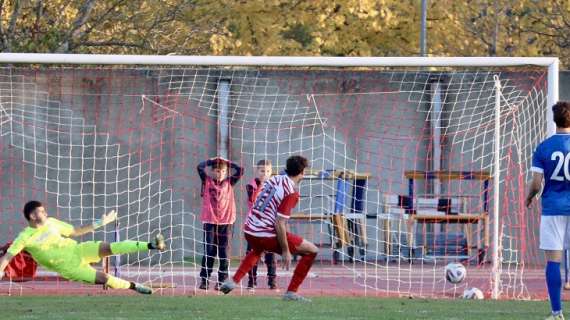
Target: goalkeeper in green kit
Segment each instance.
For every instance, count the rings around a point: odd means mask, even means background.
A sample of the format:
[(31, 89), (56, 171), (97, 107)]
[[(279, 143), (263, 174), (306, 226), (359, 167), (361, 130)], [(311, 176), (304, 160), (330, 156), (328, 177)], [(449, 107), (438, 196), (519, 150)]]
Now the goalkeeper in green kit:
[(35, 201), (30, 201), (24, 205), (23, 213), (30, 226), (21, 231), (5, 254), (0, 260), (0, 275), (4, 271), (11, 259), (21, 251), (26, 250), (38, 264), (49, 270), (57, 272), (66, 279), (91, 284), (104, 284), (113, 289), (130, 289), (143, 294), (152, 294), (152, 289), (141, 284), (127, 281), (94, 269), (91, 264), (100, 261), (102, 257), (156, 249), (161, 251), (165, 251), (165, 242), (163, 236), (158, 234), (152, 242), (126, 241), (111, 243), (96, 241), (77, 242), (70, 237), (81, 236), (116, 220), (117, 213), (113, 210), (106, 214), (92, 224), (77, 227), (53, 218), (49, 218), (46, 211), (41, 202)]

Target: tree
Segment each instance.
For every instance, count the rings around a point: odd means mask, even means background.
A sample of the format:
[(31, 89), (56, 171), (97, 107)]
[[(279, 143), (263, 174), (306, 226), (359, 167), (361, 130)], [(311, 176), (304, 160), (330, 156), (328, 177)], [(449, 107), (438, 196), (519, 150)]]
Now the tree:
[(531, 1), (528, 7), (524, 8), (524, 13), (527, 16), (530, 23), (521, 27), (522, 31), (532, 35), (529, 39), (529, 43), (536, 44), (540, 49), (540, 54), (548, 56), (559, 56), (563, 65), (570, 66), (570, 35), (568, 31), (570, 27), (570, 2), (561, 0), (555, 0), (547, 2)]
[[(131, 0), (109, 0), (105, 1), (85, 0), (52, 0), (48, 1), (40, 0), (30, 1), (14, 0), (10, 1), (0, 0), (0, 49), (5, 52), (55, 52), (66, 53), (70, 52), (117, 53), (144, 53), (165, 54), (179, 49), (181, 46), (195, 53), (203, 52), (206, 47), (189, 45), (192, 33), (200, 30), (200, 26), (191, 26), (184, 23), (182, 9), (192, 8), (192, 1), (184, 0), (153, 1)], [(192, 32), (185, 32), (190, 28)]]
[[(410, 22), (416, 14), (417, 1), (359, 0), (332, 1), (328, 0), (302, 1), (272, 1), (252, 0), (215, 4), (210, 1), (200, 1), (199, 7), (210, 7), (217, 14), (219, 23), (223, 26), (221, 32), (210, 36), (211, 49), (214, 54), (262, 55), (313, 55), (358, 56), (408, 54), (417, 52), (417, 39), (412, 39), (408, 28), (417, 28)], [(216, 16), (211, 16), (208, 21), (216, 21)], [(198, 14), (208, 14), (203, 11)]]
[(569, 46), (570, 37), (565, 31), (569, 27), (570, 15), (569, 5), (566, 1), (558, 0), (552, 2), (528, 0), (517, 1), (513, 0), (473, 1), (466, 2), (448, 0), (434, 2), (430, 12), (430, 53), (435, 55), (464, 56), (560, 56), (562, 64), (570, 63)]
[[(232, 55), (406, 56), (419, 54), (420, 2), (413, 0), (246, 0), (68, 0), (0, 0), (0, 52), (52, 52), (75, 53)], [(546, 1), (526, 0), (473, 0), (469, 1), (439, 0), (428, 2), (428, 54), (439, 56), (532, 56), (551, 55), (560, 56), (563, 64), (570, 63), (570, 36), (566, 31), (570, 26), (570, 2), (563, 0)]]

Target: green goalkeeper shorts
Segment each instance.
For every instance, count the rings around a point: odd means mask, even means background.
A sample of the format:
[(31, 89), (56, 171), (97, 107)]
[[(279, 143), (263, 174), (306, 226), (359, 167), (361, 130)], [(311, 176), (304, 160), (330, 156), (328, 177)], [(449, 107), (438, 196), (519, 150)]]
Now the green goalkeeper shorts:
[(99, 262), (101, 259), (99, 255), (99, 250), (101, 241), (89, 241), (80, 243), (77, 245), (71, 258), (67, 263), (58, 270), (61, 276), (69, 280), (78, 281), (91, 284), (95, 284), (96, 274), (97, 271), (89, 264)]

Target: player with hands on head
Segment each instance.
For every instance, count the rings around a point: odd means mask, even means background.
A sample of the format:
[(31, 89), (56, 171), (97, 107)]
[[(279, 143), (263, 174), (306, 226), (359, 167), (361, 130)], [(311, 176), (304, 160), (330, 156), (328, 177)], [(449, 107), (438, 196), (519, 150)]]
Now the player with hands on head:
[[(201, 185), (202, 207), (200, 219), (203, 225), (204, 252), (201, 263), (200, 278), (200, 283), (199, 288), (206, 291), (209, 287), (209, 280), (213, 270), (213, 266), (216, 258), (219, 259), (218, 279), (213, 289), (218, 290), (221, 283), (227, 279), (229, 264), (228, 249), (233, 225), (236, 219), (236, 209), (234, 189), (234, 185), (239, 181), (243, 174), (244, 169), (235, 163), (220, 157), (215, 157), (202, 162), (197, 166), (197, 170), (202, 183)], [(211, 168), (209, 173), (206, 172), (206, 166)], [(228, 170), (233, 170), (232, 174), (228, 176)]]

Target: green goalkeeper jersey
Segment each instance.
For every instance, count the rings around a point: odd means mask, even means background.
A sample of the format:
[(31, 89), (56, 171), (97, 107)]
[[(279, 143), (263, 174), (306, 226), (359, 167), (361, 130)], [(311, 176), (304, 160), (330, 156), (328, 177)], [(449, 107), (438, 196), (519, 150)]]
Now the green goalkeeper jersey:
[(32, 255), (35, 261), (44, 267), (53, 271), (60, 272), (66, 269), (66, 262), (71, 261), (78, 243), (74, 240), (67, 237), (75, 230), (73, 226), (67, 223), (58, 220), (54, 218), (48, 218), (45, 225), (37, 228), (27, 227), (19, 234), (10, 247), (7, 252), (14, 256), (17, 255), (20, 251), (25, 250)]

